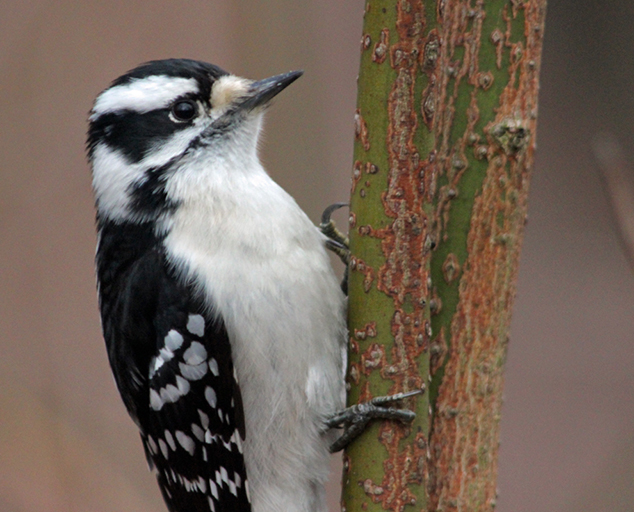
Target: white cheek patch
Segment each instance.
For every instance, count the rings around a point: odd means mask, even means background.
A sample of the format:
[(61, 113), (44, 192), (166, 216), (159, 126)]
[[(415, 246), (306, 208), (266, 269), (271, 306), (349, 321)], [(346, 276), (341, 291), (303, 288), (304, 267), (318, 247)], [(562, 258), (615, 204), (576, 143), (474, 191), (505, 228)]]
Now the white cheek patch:
[(149, 154), (138, 163), (131, 163), (121, 151), (111, 148), (106, 144), (101, 143), (96, 145), (91, 158), (92, 164), (93, 188), (100, 213), (113, 220), (128, 218), (131, 213), (129, 209), (131, 200), (130, 193), (133, 184), (142, 182), (146, 179), (148, 169), (158, 168), (185, 153), (190, 143), (204, 129), (205, 123), (201, 122), (175, 133), (168, 139), (163, 141), (154, 148), (150, 148)]
[(143, 113), (158, 109), (164, 108), (177, 98), (187, 94), (200, 92), (197, 81), (191, 78), (172, 77), (161, 75), (138, 79), (134, 79), (129, 83), (113, 87), (103, 92), (96, 100), (89, 119), (94, 120), (103, 114), (126, 110)]
[(232, 75), (226, 75), (218, 79), (213, 85), (210, 99), (212, 107), (212, 112), (218, 115), (225, 111), (239, 99), (246, 95), (252, 82), (253, 81)]
[(135, 165), (131, 165), (124, 155), (103, 144), (98, 144), (94, 149), (92, 157), (93, 179), (93, 189), (97, 198), (98, 208), (101, 213), (107, 213), (108, 217), (115, 219), (124, 218), (128, 210), (129, 202), (129, 195), (128, 191), (131, 184), (142, 179), (145, 169)]

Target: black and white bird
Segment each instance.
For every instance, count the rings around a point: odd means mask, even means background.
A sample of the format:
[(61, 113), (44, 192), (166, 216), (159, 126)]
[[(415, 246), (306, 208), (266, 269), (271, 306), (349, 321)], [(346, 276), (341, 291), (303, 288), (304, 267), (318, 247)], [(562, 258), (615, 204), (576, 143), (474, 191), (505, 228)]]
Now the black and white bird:
[(115, 380), (126, 407), (140, 431), (149, 464), (154, 469), (167, 506), (171, 512), (325, 512), (324, 485), (329, 469), (329, 447), (334, 435), (324, 427), (325, 420), (344, 406), (343, 354), (345, 300), (329, 262), (324, 238), (293, 199), (268, 176), (258, 159), (257, 146), (263, 114), (270, 100), (302, 74), (296, 71), (256, 82), (235, 76), (215, 66), (193, 60), (177, 59), (149, 62), (118, 78), (97, 97), (89, 119), (88, 150), (97, 210), (98, 244), (96, 260), (103, 331)]

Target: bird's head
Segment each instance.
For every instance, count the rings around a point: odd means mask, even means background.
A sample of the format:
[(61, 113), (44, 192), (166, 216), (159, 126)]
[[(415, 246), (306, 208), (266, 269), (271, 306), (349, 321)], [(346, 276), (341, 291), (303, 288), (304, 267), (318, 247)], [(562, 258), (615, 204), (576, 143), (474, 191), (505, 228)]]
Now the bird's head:
[(170, 59), (146, 63), (121, 76), (97, 97), (89, 118), (88, 154), (93, 174), (93, 184), (99, 218), (115, 221), (151, 221), (175, 206), (166, 187), (171, 177), (186, 169), (196, 168), (196, 163), (210, 156), (247, 162), (256, 158), (257, 144), (263, 110), (276, 95), (302, 75), (302, 71), (295, 71), (258, 81), (237, 77), (211, 64), (185, 59)]

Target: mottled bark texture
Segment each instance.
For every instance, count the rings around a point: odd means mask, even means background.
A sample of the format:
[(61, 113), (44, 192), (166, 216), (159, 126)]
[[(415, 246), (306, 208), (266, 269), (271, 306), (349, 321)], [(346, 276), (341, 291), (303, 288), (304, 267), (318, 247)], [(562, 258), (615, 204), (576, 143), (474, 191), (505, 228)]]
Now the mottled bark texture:
[(535, 143), (538, 82), (546, 0), (367, 0), (362, 38), (351, 201), (350, 225), (349, 392), (350, 404), (379, 395), (427, 387), (426, 393), (410, 399), (404, 405), (417, 411), (417, 419), (411, 426), (388, 422), (375, 423), (344, 455), (343, 506), (346, 511), (485, 511), (495, 507), (497, 460), (503, 370)]

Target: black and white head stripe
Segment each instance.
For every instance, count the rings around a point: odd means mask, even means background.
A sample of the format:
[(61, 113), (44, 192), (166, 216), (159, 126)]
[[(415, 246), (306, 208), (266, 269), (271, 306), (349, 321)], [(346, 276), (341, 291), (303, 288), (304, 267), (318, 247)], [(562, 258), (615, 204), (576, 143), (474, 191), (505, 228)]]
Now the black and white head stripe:
[(188, 100), (193, 102), (200, 108), (209, 110), (213, 84), (221, 77), (228, 76), (227, 72), (213, 65), (189, 60), (173, 59), (164, 61), (153, 61), (138, 67), (114, 81), (109, 87), (98, 96), (89, 117), (88, 146), (89, 158), (94, 162), (94, 151), (99, 143), (113, 150), (119, 150), (134, 164), (145, 157), (152, 148), (157, 146), (171, 135), (192, 125), (198, 116), (189, 122), (179, 123), (170, 117), (169, 108), (179, 101)]
[(192, 78), (180, 78), (164, 76), (152, 76), (142, 79), (137, 79), (129, 83), (116, 86), (107, 90), (98, 97), (93, 108), (90, 119), (95, 119), (104, 114), (127, 110), (142, 113), (157, 109), (165, 108), (176, 98), (187, 95), (195, 95), (200, 92), (198, 82)]
[(120, 77), (107, 89), (99, 95), (91, 112), (90, 118), (91, 122), (104, 114), (129, 110), (140, 113), (148, 112), (152, 110), (165, 108), (177, 98), (189, 95), (209, 99), (213, 82), (228, 73), (217, 66), (187, 59), (169, 59), (160, 61), (152, 61), (140, 66)]

